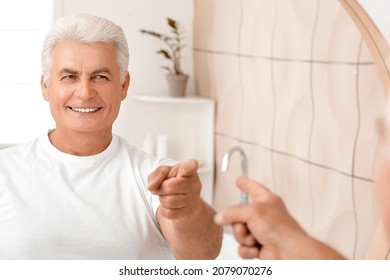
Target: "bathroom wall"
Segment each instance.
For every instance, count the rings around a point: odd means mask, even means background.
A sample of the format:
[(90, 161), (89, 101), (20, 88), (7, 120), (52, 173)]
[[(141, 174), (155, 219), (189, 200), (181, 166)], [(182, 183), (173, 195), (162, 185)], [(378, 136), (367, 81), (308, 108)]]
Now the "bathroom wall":
[(384, 108), (384, 95), (372, 57), (359, 31), (337, 0), (194, 0), (194, 50), (195, 85), (197, 94), (214, 99), (216, 103), (215, 137), (216, 141), (216, 164), (215, 207), (219, 210), (239, 201), (240, 194), (234, 184), (235, 178), (242, 173), (239, 155), (233, 155), (227, 174), (220, 171), (222, 156), (231, 147), (238, 146), (244, 149), (249, 159), (248, 175), (262, 183), (285, 199), (286, 205), (293, 215), (309, 233), (333, 246), (349, 258), (356, 259), (365, 258), (380, 217), (375, 194), (373, 174), (378, 142), (375, 123)]

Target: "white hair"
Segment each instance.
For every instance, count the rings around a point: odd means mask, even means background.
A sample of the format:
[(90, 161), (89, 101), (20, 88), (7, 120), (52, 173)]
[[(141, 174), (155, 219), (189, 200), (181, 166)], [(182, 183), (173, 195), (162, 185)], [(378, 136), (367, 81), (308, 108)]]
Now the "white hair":
[(111, 43), (115, 44), (117, 51), (117, 62), (120, 69), (120, 80), (123, 82), (128, 71), (129, 59), (129, 54), (127, 40), (122, 28), (110, 20), (100, 17), (88, 14), (74, 14), (76, 15), (66, 16), (58, 19), (51, 30), (46, 36), (43, 45), (41, 56), (42, 75), (47, 82), (52, 64), (52, 52), (55, 46), (60, 42), (69, 41), (78, 42), (87, 44), (106, 43)]

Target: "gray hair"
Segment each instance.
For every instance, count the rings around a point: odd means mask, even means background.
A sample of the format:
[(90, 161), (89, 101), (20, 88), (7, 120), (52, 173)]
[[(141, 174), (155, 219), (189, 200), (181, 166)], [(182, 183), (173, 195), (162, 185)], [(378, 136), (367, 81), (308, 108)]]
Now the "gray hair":
[(123, 82), (128, 71), (129, 59), (129, 52), (126, 37), (121, 27), (109, 20), (104, 18), (88, 14), (74, 14), (76, 15), (66, 16), (58, 19), (51, 30), (46, 36), (43, 45), (41, 56), (42, 73), (45, 81), (49, 80), (48, 79), (52, 63), (52, 52), (54, 48), (58, 43), (66, 41), (73, 41), (87, 44), (104, 43), (114, 43), (117, 50), (117, 62), (120, 69), (120, 80)]

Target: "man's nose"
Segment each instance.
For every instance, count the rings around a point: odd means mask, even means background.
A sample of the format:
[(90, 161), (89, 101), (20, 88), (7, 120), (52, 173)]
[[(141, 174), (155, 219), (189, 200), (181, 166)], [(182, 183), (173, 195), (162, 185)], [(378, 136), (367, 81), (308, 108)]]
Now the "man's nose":
[(88, 100), (96, 96), (96, 94), (97, 94), (92, 82), (90, 79), (84, 78), (86, 79), (81, 79), (78, 87), (75, 92), (75, 95), (80, 98), (84, 100)]

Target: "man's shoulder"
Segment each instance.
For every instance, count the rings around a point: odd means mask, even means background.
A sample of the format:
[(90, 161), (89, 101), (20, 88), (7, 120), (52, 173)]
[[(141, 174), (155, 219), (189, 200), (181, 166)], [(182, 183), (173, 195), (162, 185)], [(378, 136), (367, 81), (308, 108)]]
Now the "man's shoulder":
[(124, 151), (128, 154), (132, 156), (133, 155), (142, 155), (143, 153), (143, 151), (136, 146), (129, 143), (127, 140), (120, 136), (116, 135), (114, 135), (114, 139), (112, 140), (116, 141), (120, 152), (124, 152)]

